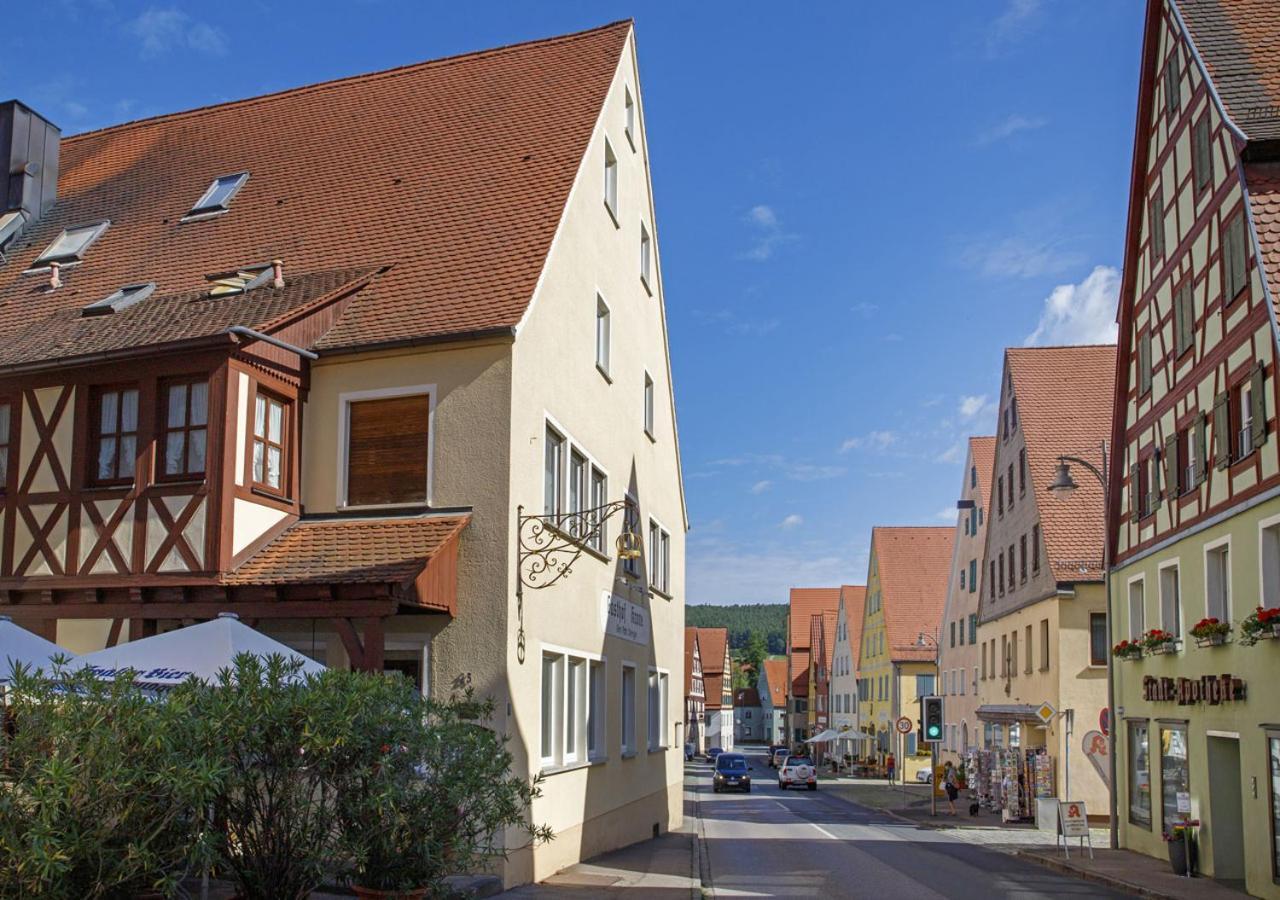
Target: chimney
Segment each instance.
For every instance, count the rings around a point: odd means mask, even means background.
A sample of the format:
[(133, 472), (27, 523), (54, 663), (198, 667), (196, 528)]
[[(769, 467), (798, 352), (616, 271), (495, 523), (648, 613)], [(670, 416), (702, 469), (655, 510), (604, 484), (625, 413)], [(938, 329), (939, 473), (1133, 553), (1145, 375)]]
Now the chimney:
[(60, 129), (20, 102), (14, 100), (0, 104), (0, 217), (9, 212), (21, 212), (27, 224), (48, 211), (55, 202), (59, 163)]

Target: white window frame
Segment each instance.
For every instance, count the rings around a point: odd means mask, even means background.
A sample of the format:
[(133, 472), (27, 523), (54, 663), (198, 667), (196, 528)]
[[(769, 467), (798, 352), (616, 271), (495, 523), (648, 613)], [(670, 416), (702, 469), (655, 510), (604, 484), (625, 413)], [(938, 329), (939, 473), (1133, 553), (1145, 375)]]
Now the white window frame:
[(428, 396), (426, 506), (434, 506), (434, 450), (436, 426), (435, 419), (438, 389), (436, 384), (418, 384), (339, 393), (338, 400), (338, 460), (336, 504), (338, 509), (394, 508), (420, 507), (422, 503), (379, 504), (375, 507), (364, 505), (352, 505), (348, 503), (348, 482), (350, 415), (350, 404), (365, 401), (419, 395)]
[[(587, 690), (586, 703), (587, 713), (585, 718), (586, 736), (586, 754), (588, 762), (598, 762), (608, 758), (607, 736), (608, 732), (608, 669), (606, 657), (592, 657), (587, 655)], [(593, 690), (592, 673), (599, 671), (599, 678)], [(594, 703), (596, 707), (593, 715), (592, 708)]]
[(636, 105), (629, 86), (624, 85), (624, 133), (627, 138), (633, 152), (637, 149), (636, 144)]
[(601, 292), (597, 291), (596, 296), (595, 319), (595, 358), (596, 368), (609, 383), (613, 382), (610, 374), (612, 329), (611, 314), (611, 308)]
[[(1259, 522), (1259, 572), (1260, 600), (1264, 607), (1280, 607), (1280, 514), (1263, 520)], [(1274, 529), (1277, 537), (1277, 545), (1274, 552), (1275, 562), (1273, 578), (1269, 579), (1267, 573), (1267, 565), (1269, 552), (1267, 546), (1267, 532)], [(1274, 589), (1268, 592), (1269, 586)]]
[[(1183, 608), (1183, 593), (1179, 558), (1174, 558), (1158, 565), (1157, 571), (1158, 593), (1159, 591), (1160, 628), (1173, 634), (1179, 639), (1183, 638), (1185, 626)], [(1171, 624), (1166, 618), (1166, 581), (1165, 572), (1173, 570), (1176, 583), (1176, 615), (1177, 621)]]
[[(586, 487), (586, 503), (591, 504), (592, 469), (599, 471), (604, 477), (606, 500), (610, 476), (608, 469), (558, 421), (549, 413), (544, 411), (544, 426), (542, 432), (542, 453), (539, 458), (542, 462), (539, 468), (543, 473), (542, 493), (538, 508), (545, 508), (545, 445), (547, 428), (555, 432), (564, 440), (564, 450), (560, 464), (559, 479), (559, 506), (561, 517), (567, 517), (571, 511), (569, 507), (569, 483), (571, 460), (575, 452), (585, 459)], [(598, 547), (593, 541), (583, 540), (582, 545), (603, 556), (609, 557), (607, 541)], [(586, 505), (583, 509), (592, 509), (594, 505)]]
[[(666, 725), (669, 713), (669, 670), (650, 666), (648, 670), (646, 697), (647, 747), (650, 752), (657, 752), (669, 749), (666, 733)], [(657, 709), (653, 710), (653, 703), (655, 686), (658, 697)], [(654, 740), (655, 725), (657, 736), (656, 744)]]
[(653, 249), (652, 237), (643, 219), (640, 223), (640, 279), (645, 290), (651, 295), (652, 291), (651, 281)]
[[(26, 272), (31, 273), (49, 271), (53, 262), (58, 262), (63, 269), (78, 265), (91, 246), (97, 241), (111, 224), (109, 218), (98, 222), (75, 225), (65, 227), (42, 251)], [(71, 231), (89, 231), (89, 235), (74, 255), (55, 257), (50, 255), (52, 250)]]
[(646, 435), (652, 440), (656, 440), (654, 436), (655, 426), (655, 396), (656, 390), (655, 383), (649, 371), (645, 369), (644, 376), (643, 411), (644, 429)]
[(655, 592), (665, 597), (671, 597), (670, 572), (670, 558), (671, 538), (670, 531), (655, 516), (649, 516), (648, 544), (646, 559), (648, 564), (649, 586)]
[(604, 142), (604, 166), (603, 203), (614, 223), (616, 228), (620, 228), (619, 217), (619, 159), (609, 138), (605, 135)]
[[(1126, 582), (1125, 604), (1127, 623), (1126, 634), (1129, 640), (1136, 640), (1141, 638), (1146, 629), (1146, 605), (1145, 572), (1131, 577)], [(1135, 584), (1139, 586), (1141, 591), (1141, 621), (1135, 630), (1133, 592)]]
[[(183, 217), (179, 220), (180, 224), (202, 220), (222, 215), (229, 212), (231, 202), (242, 188), (250, 176), (250, 171), (243, 171), (215, 177), (197, 201)], [(234, 179), (234, 182), (225, 200), (218, 206), (207, 206), (208, 201), (214, 194), (220, 181)]]
[[(627, 758), (635, 756), (637, 752), (636, 740), (637, 736), (636, 721), (638, 710), (637, 697), (638, 693), (637, 674), (637, 665), (633, 662), (622, 660), (619, 686), (621, 726), (619, 734), (620, 746), (620, 752), (623, 758)], [(627, 742), (628, 730), (628, 718), (626, 686), (626, 674), (629, 669), (632, 678), (630, 702), (630, 721), (631, 742)]]
[(1210, 600), (1209, 581), (1210, 577), (1209, 554), (1225, 547), (1227, 555), (1226, 562), (1225, 582), (1224, 613), (1217, 617), (1224, 622), (1230, 622), (1232, 608), (1231, 561), (1232, 555), (1231, 538), (1229, 535), (1218, 540), (1203, 544), (1204, 592), (1204, 617), (1211, 617), (1215, 614), (1210, 610)]
[[(594, 666), (600, 666), (603, 672), (603, 693), (607, 697), (607, 668), (605, 658), (601, 655), (558, 645), (543, 643), (540, 648), (540, 659), (544, 661), (549, 658), (557, 659), (559, 684), (555, 694), (556, 698), (552, 727), (554, 731), (551, 756), (543, 753), (543, 709), (539, 709), (539, 753), (542, 767), (553, 769), (570, 767), (607, 758), (602, 746), (604, 737), (607, 733), (607, 702), (593, 721), (590, 713), (591, 703), (591, 671)], [(571, 686), (570, 680), (575, 664), (580, 666), (580, 684)], [(591, 754), (589, 728), (593, 728), (596, 733), (597, 753)], [(541, 705), (545, 694), (540, 680), (539, 695)], [(573, 693), (573, 708), (570, 710), (570, 697)], [(541, 680), (542, 672), (541, 666), (538, 673)]]

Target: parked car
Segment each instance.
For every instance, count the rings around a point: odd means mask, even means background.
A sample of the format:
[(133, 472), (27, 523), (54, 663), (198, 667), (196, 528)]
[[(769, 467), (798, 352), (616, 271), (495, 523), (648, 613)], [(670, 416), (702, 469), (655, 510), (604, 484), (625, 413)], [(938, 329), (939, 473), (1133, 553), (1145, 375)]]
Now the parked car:
[(713, 792), (718, 793), (724, 790), (740, 789), (745, 792), (750, 792), (751, 788), (750, 767), (747, 762), (746, 757), (738, 753), (722, 753), (717, 756), (713, 778)]
[(686, 761), (692, 761), (696, 753), (696, 745), (692, 742), (686, 742), (684, 749)]
[(771, 761), (771, 765), (776, 769), (781, 767), (785, 761), (791, 754), (790, 749), (784, 746), (779, 748), (772, 754)]
[(933, 779), (933, 772), (927, 768), (919, 770), (916, 774), (916, 781), (923, 783), (932, 783)]
[(714, 763), (719, 755), (724, 752), (723, 748), (717, 747), (712, 747), (707, 749), (705, 756), (707, 760)]
[(816, 770), (810, 758), (802, 756), (791, 755), (786, 758), (779, 769), (778, 778), (778, 788), (785, 791), (788, 787), (804, 785), (809, 791), (817, 790)]
[(775, 768), (780, 764), (779, 753), (785, 755), (788, 750), (787, 745), (777, 745), (775, 744), (768, 747), (768, 763), (769, 767)]

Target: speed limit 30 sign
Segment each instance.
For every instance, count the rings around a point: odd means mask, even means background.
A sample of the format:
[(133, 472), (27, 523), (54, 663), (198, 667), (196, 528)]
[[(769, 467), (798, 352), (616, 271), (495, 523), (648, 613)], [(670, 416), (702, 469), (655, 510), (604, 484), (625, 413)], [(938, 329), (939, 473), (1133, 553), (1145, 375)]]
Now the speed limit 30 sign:
[(912, 731), (914, 726), (912, 720), (904, 716), (896, 720), (895, 726), (897, 731), (903, 735), (908, 734)]

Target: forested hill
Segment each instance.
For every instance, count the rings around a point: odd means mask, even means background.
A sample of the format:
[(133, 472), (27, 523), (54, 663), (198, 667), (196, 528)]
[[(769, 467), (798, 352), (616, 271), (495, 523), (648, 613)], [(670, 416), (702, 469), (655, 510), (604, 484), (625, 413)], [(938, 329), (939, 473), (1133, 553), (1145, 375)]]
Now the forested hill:
[(753, 633), (761, 635), (765, 639), (769, 655), (786, 653), (786, 619), (788, 608), (787, 604), (758, 604), (700, 605), (686, 604), (686, 625), (697, 627), (724, 627), (728, 629), (731, 649), (738, 650), (745, 648), (749, 637)]

